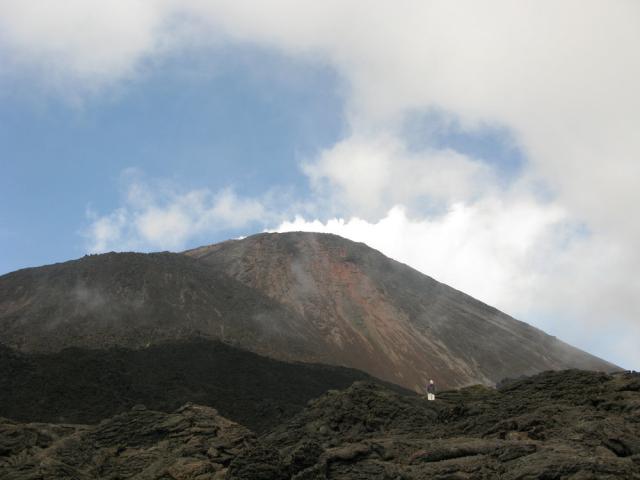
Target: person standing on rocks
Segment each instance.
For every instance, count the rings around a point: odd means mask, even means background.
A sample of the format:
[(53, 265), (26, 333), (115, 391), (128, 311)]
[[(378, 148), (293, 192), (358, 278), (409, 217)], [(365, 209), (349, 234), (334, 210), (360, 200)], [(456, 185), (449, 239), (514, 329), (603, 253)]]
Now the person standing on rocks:
[(431, 379), (427, 385), (426, 389), (427, 393), (427, 400), (431, 401), (435, 400), (436, 387), (434, 381)]

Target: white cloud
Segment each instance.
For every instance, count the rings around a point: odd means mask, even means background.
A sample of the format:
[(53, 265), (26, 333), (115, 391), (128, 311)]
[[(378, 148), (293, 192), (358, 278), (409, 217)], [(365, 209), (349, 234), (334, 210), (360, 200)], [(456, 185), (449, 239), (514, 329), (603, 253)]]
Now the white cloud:
[(124, 240), (122, 235), (127, 226), (128, 214), (126, 210), (122, 209), (118, 209), (110, 214), (100, 217), (95, 212), (89, 211), (87, 215), (91, 220), (91, 224), (83, 234), (91, 241), (88, 250), (93, 253), (100, 252), (105, 252), (117, 245), (119, 249), (126, 249), (127, 245), (123, 245)]
[(199, 235), (213, 233), (246, 226), (254, 223), (261, 225), (270, 220), (269, 215), (259, 200), (238, 197), (230, 188), (214, 193), (208, 190), (199, 190), (182, 193), (168, 186), (153, 188), (136, 180), (127, 186), (127, 194), (124, 206), (111, 213), (101, 216), (94, 213), (89, 214), (90, 224), (84, 231), (88, 252), (97, 253), (112, 250), (178, 250), (184, 248), (188, 241)]
[(73, 87), (90, 92), (101, 86), (131, 75), (142, 57), (155, 53), (160, 49), (168, 22), (168, 10), (163, 6), (166, 2), (146, 2), (142, 0), (116, 0), (107, 2), (76, 0), (61, 2), (22, 1), (0, 0), (0, 48), (5, 54), (5, 70), (9, 65), (34, 71), (37, 78), (57, 85), (72, 82)]
[[(444, 1), (368, 2), (328, 2), (316, 3), (279, 1), (250, 8), (239, 2), (197, 3), (206, 18), (234, 38), (270, 45), (292, 55), (314, 55), (334, 65), (350, 83), (349, 114), (354, 134), (370, 137), (388, 129), (407, 112), (436, 106), (454, 114), (467, 126), (489, 121), (511, 128), (530, 161), (531, 174), (539, 175), (578, 217), (587, 220), (592, 228), (615, 230), (622, 236), (633, 236), (633, 241), (640, 241), (640, 222), (629, 221), (628, 206), (638, 201), (638, 180), (640, 176), (640, 112), (640, 55), (636, 54), (640, 39), (640, 3), (620, 0), (613, 8), (608, 1), (448, 2)], [(368, 202), (380, 183), (380, 175), (370, 175), (357, 184), (351, 181), (354, 198), (362, 193), (362, 202)], [(354, 169), (363, 162), (357, 155)], [(362, 184), (370, 180), (371, 190)]]
[(379, 135), (373, 138), (351, 137), (322, 152), (319, 157), (304, 167), (317, 194), (332, 199), (335, 204), (334, 209), (368, 217), (376, 217), (385, 213), (389, 206), (395, 204), (412, 205), (417, 202), (439, 205), (474, 198), (490, 189), (493, 183), (492, 173), (486, 165), (452, 150), (425, 150), (418, 152), (410, 152), (399, 138), (388, 135)]
[[(640, 40), (640, 4), (632, 0), (619, 0), (613, 5), (603, 0), (451, 2), (441, 1), (364, 2), (319, 2), (280, 0), (258, 3), (188, 0), (98, 2), (74, 0), (62, 3), (0, 0), (1, 50), (23, 64), (36, 64), (46, 67), (45, 81), (58, 75), (79, 80), (84, 86), (130, 75), (143, 58), (184, 46), (184, 31), (202, 43), (222, 41), (252, 43), (273, 48), (290, 55), (332, 64), (350, 85), (347, 110), (355, 136), (375, 137), (410, 111), (437, 107), (454, 114), (467, 126), (489, 121), (511, 128), (527, 155), (532, 173), (540, 176), (576, 215), (588, 221), (592, 228), (614, 230), (640, 241), (640, 221), (629, 221), (628, 208), (636, 202), (640, 172), (640, 113), (640, 57), (636, 51)], [(364, 188), (365, 197), (378, 187)]]

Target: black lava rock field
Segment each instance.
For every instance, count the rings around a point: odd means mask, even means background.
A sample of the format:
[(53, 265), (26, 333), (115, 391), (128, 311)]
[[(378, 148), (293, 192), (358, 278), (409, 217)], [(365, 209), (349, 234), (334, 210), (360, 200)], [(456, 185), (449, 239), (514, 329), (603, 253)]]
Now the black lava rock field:
[(359, 381), (344, 390), (333, 390), (308, 403), (302, 411), (259, 436), (221, 416), (211, 408), (188, 404), (170, 414), (149, 410), (140, 405), (93, 426), (29, 423), (0, 420), (0, 479), (91, 478), (281, 480), (342, 479), (357, 480), (462, 479), (640, 479), (640, 373), (608, 374), (567, 369), (502, 383), (498, 389), (476, 386), (440, 393), (432, 403), (421, 396), (399, 394), (378, 383)]

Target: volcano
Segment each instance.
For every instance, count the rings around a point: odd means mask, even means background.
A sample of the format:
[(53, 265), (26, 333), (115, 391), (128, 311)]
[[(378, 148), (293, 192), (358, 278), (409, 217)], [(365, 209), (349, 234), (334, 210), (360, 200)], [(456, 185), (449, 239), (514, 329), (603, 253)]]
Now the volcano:
[(199, 338), (217, 341), (278, 360), (317, 363), (349, 367), (412, 390), (420, 390), (429, 377), (442, 387), (453, 388), (477, 383), (491, 385), (507, 377), (513, 378), (542, 371), (572, 368), (603, 371), (617, 370), (616, 366), (573, 347), (494, 308), (386, 256), (368, 246), (328, 234), (294, 232), (258, 234), (241, 240), (232, 240), (179, 253), (109, 253), (53, 265), (20, 270), (0, 277), (0, 344), (22, 353), (55, 353), (69, 347), (99, 349), (117, 347), (140, 349), (167, 342)]

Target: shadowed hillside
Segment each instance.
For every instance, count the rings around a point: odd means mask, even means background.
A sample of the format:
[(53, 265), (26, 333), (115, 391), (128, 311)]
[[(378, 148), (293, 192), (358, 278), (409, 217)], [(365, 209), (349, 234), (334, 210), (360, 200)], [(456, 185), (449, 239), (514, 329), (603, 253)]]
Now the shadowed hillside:
[(86, 256), (81, 259), (47, 266), (20, 270), (0, 277), (0, 343), (23, 352), (54, 352), (69, 347), (101, 349), (115, 346), (139, 348), (170, 340), (200, 337), (220, 339), (228, 343), (242, 345), (256, 352), (271, 352), (271, 344), (286, 345), (278, 357), (295, 360), (301, 347), (306, 354), (310, 349), (304, 337), (304, 321), (280, 303), (197, 260), (184, 255), (164, 252), (151, 254), (129, 253), (112, 253)]
[(151, 409), (169, 412), (188, 402), (214, 407), (223, 415), (256, 431), (261, 432), (291, 417), (306, 405), (307, 401), (333, 389), (347, 388), (356, 380), (373, 380), (364, 372), (338, 367), (282, 362), (264, 357), (217, 342), (203, 340), (164, 343), (139, 350), (116, 348), (105, 350), (70, 348), (57, 353), (39, 354), (22, 354), (0, 347), (0, 416), (27, 422), (93, 423), (141, 404)]

